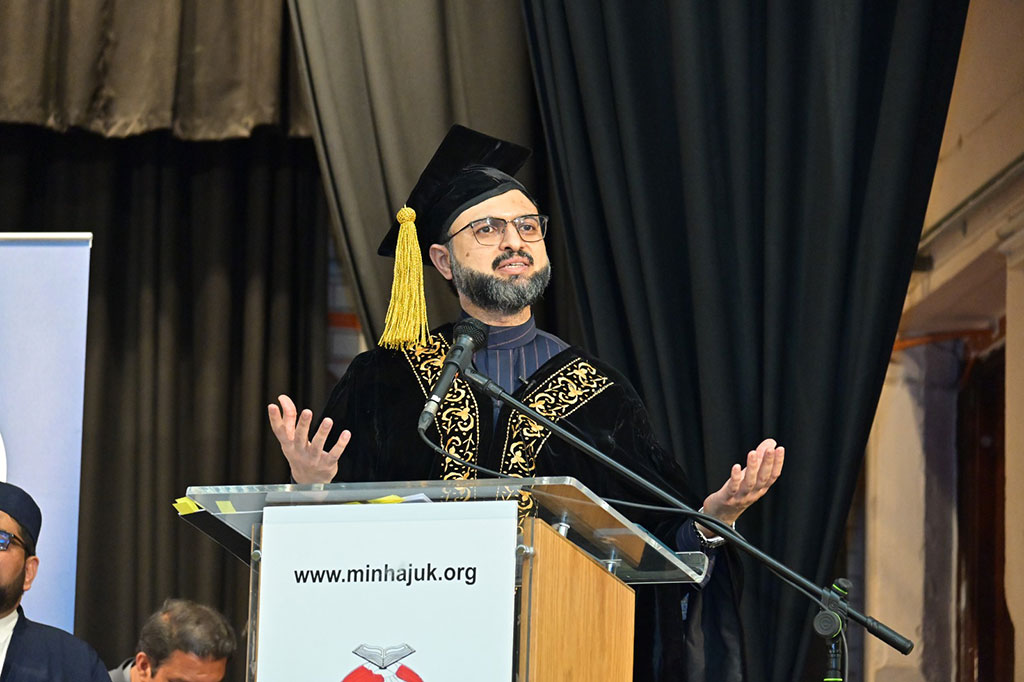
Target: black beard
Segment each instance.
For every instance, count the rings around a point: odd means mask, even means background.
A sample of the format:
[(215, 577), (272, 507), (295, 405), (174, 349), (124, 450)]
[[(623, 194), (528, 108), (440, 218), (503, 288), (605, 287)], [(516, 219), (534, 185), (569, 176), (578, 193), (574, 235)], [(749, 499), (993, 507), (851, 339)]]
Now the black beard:
[[(512, 315), (534, 304), (541, 296), (549, 283), (551, 274), (550, 264), (529, 276), (514, 275), (509, 280), (461, 266), (449, 250), (454, 286), (458, 292), (465, 295), (474, 305), (488, 311), (508, 315)], [(528, 253), (521, 250), (517, 252), (507, 252), (495, 259), (492, 267), (497, 268), (501, 262), (515, 256), (526, 258), (532, 266), (534, 258)]]
[[(0, 584), (0, 613), (6, 613), (15, 609), (24, 593), (24, 587), (26, 572), (26, 566), (24, 562), (21, 571), (14, 577), (10, 583), (4, 584)], [(7, 551), (12, 551), (14, 547), (9, 547)]]

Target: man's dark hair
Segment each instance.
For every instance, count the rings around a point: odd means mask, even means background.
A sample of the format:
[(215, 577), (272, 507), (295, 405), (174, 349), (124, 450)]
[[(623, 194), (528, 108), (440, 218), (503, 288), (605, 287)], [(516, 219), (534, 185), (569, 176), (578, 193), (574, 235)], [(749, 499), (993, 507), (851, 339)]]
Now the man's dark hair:
[(176, 651), (193, 654), (203, 659), (219, 660), (229, 658), (235, 651), (235, 633), (227, 619), (213, 608), (186, 599), (167, 599), (159, 610), (148, 618), (141, 631), (137, 649), (146, 654), (154, 671)]

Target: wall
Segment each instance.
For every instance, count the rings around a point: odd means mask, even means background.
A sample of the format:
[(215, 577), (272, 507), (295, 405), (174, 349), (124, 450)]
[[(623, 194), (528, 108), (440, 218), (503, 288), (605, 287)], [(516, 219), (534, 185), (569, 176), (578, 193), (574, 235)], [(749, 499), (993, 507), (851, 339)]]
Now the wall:
[[(932, 266), (914, 275), (906, 301), (900, 333), (902, 338), (975, 329), (994, 330), (1003, 316), (1006, 322), (1006, 598), (1015, 629), (1015, 678), (1024, 681), (1024, 522), (1024, 497), (1018, 493), (1024, 486), (1024, 3), (1020, 0), (972, 0), (937, 170), (923, 230), (921, 253)], [(879, 405), (866, 459), (866, 611), (917, 641), (917, 649), (907, 658), (868, 638), (865, 645), (865, 680), (882, 682), (925, 680), (932, 682), (956, 679), (955, 659), (943, 653), (955, 647), (955, 513), (955, 402), (947, 371), (934, 353), (947, 352), (934, 345), (894, 355)]]
[(925, 233), (973, 193), (1024, 154), (1024, 3), (1019, 0), (971, 0), (952, 97), (931, 196), (925, 220)]
[(893, 354), (865, 458), (865, 485), (866, 489), (865, 572), (867, 576), (865, 612), (913, 640), (916, 648), (906, 657), (872, 637), (865, 637), (864, 679), (870, 682), (902, 682), (949, 679), (941, 674), (952, 668), (955, 639), (954, 614), (955, 499), (956, 465), (955, 436), (957, 383), (960, 369), (959, 343), (923, 346)]

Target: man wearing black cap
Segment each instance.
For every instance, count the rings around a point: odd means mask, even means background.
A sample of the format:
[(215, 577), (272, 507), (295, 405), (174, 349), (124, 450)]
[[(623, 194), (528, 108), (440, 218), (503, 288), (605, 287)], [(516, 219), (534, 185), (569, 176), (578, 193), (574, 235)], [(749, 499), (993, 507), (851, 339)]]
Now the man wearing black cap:
[[(644, 405), (623, 375), (586, 352), (535, 328), (531, 307), (549, 282), (550, 267), (544, 242), (548, 222), (526, 190), (513, 176), (529, 154), (522, 148), (455, 125), (434, 155), (380, 248), (381, 255), (396, 255), (395, 277), (385, 330), (378, 348), (358, 356), (330, 396), (319, 428), (309, 437), (313, 413), (304, 409), (300, 415), (287, 395), (268, 407), (271, 425), (298, 483), (473, 478), (477, 472), (454, 460), (435, 456), (416, 436), (417, 418), (438, 375), (453, 334), (450, 323), (428, 333), (422, 298), (421, 261), (430, 263), (455, 286), (464, 313), (488, 324), (487, 346), (473, 355), (478, 370), (553, 421), (565, 421), (608, 454), (652, 482), (696, 503), (677, 461), (655, 442)], [(603, 497), (655, 502), (511, 408), (497, 404), (459, 377), (445, 397), (429, 434), (446, 450), (471, 463), (518, 477), (571, 475)], [(713, 581), (722, 585), (690, 596), (666, 589), (638, 591), (635, 680), (674, 680), (693, 670), (720, 680), (742, 680), (743, 672), (730, 570), (718, 570)], [(781, 472), (785, 451), (769, 438), (748, 453), (745, 468), (736, 463), (723, 487), (704, 498), (704, 511), (729, 524), (766, 492)], [(705, 548), (712, 556), (724, 539), (673, 514), (627, 514), (678, 549)], [(715, 615), (702, 619), (699, 612), (713, 608)]]
[(88, 644), (57, 628), (33, 622), (26, 618), (20, 604), (22, 596), (31, 586), (37, 574), (39, 563), (35, 550), (41, 525), (41, 512), (31, 496), (19, 487), (0, 481), (0, 659), (2, 663), (0, 682), (18, 682), (24, 680), (46, 680), (52, 682), (109, 682), (109, 677), (100, 658)]

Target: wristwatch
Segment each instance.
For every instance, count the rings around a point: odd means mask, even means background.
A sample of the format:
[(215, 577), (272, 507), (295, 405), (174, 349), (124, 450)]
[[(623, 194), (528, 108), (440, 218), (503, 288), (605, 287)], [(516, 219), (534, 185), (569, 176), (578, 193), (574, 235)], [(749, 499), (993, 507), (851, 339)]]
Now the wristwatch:
[[(702, 549), (714, 549), (726, 544), (726, 538), (719, 535), (709, 538), (701, 531), (699, 526), (694, 519), (693, 524)], [(704, 509), (702, 506), (698, 513), (704, 514)], [(734, 531), (735, 529), (735, 522), (731, 526)]]

